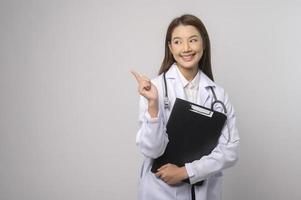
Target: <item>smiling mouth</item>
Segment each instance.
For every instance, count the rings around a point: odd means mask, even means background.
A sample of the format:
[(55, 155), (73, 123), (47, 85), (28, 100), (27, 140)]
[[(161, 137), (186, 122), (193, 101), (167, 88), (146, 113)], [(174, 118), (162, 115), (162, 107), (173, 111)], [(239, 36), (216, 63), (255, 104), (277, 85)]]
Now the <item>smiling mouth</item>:
[(195, 52), (194, 54), (185, 55), (181, 55), (182, 59), (187, 62), (191, 61), (194, 57), (195, 56)]

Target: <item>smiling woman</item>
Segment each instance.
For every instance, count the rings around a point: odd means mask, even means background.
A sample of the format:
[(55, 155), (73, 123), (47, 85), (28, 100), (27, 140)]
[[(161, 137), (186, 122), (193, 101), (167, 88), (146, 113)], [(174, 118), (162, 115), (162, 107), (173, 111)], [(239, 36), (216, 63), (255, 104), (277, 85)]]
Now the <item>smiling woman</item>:
[(185, 26), (183, 25), (179, 25), (173, 30), (172, 39), (168, 45), (171, 52), (174, 56), (175, 61), (176, 60), (178, 68), (187, 80), (191, 81), (196, 74), (198, 70), (198, 63), (202, 56), (203, 52), (203, 44), (201, 36), (197, 29), (193, 26), (189, 25)]
[[(182, 70), (186, 65), (195, 66), (197, 65), (199, 69), (203, 71), (212, 81), (213, 77), (211, 67), (211, 63), (210, 42), (207, 31), (204, 25), (200, 19), (194, 16), (190, 15), (184, 15), (174, 19), (170, 24), (167, 30), (165, 41), (165, 56), (160, 69), (159, 74), (161, 74), (167, 71), (173, 63), (177, 62), (177, 66), (178, 65), (182, 66)], [(192, 62), (186, 63), (187, 61), (184, 56), (191, 56), (197, 55)], [(181, 63), (181, 56), (183, 60)]]
[[(141, 152), (144, 156), (144, 162), (141, 168), (140, 174), (139, 193), (139, 200), (151, 200), (155, 199), (174, 200), (185, 200), (189, 199), (191, 194), (191, 199), (206, 200), (219, 200), (221, 197), (221, 186), (223, 170), (232, 166), (236, 163), (238, 156), (239, 137), (236, 125), (236, 119), (233, 108), (225, 91), (213, 81), (210, 58), (210, 41), (205, 27), (201, 21), (196, 17), (192, 15), (184, 15), (173, 20), (169, 26), (167, 31), (165, 45), (165, 56), (159, 72), (159, 76), (152, 80), (136, 72), (132, 72), (138, 83), (138, 90), (140, 94), (140, 100), (139, 129), (136, 138), (136, 142)], [(216, 146), (211, 153), (191, 162), (188, 162), (181, 166), (178, 166), (174, 163), (167, 163), (162, 165), (153, 173), (151, 169), (155, 160), (164, 154), (169, 143), (170, 139), (166, 129), (166, 125), (171, 114), (176, 98), (180, 98), (201, 106), (209, 108), (218, 100), (222, 106), (213, 106), (214, 111), (222, 112), (226, 115), (227, 121), (222, 130)]]

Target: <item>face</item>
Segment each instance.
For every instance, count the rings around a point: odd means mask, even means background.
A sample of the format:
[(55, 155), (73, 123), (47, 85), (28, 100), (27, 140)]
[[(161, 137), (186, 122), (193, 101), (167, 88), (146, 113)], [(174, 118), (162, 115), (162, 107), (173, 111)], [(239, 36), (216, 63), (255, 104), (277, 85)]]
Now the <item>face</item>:
[(169, 44), (169, 48), (174, 58), (177, 63), (178, 67), (188, 70), (190, 69), (194, 69), (198, 68), (198, 63), (200, 60), (203, 54), (203, 42), (201, 36), (199, 32), (194, 26), (188, 25), (179, 25), (173, 30), (172, 34), (171, 41)]

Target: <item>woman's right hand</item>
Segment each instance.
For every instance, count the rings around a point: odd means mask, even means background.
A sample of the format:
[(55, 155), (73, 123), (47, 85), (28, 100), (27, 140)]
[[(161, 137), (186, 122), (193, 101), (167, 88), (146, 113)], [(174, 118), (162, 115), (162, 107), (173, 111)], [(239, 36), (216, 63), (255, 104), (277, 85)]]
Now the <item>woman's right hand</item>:
[(148, 111), (149, 113), (152, 118), (157, 117), (158, 111), (158, 92), (156, 87), (150, 80), (150, 79), (145, 76), (143, 76), (138, 73), (134, 71), (131, 71), (131, 72), (134, 76), (136, 79), (138, 83), (138, 92), (148, 100)]
[(136, 79), (138, 83), (138, 92), (147, 99), (148, 99), (149, 103), (151, 101), (158, 101), (158, 92), (156, 87), (150, 80), (150, 79), (145, 76), (143, 76), (138, 73), (134, 71), (131, 71), (131, 72), (134, 76)]

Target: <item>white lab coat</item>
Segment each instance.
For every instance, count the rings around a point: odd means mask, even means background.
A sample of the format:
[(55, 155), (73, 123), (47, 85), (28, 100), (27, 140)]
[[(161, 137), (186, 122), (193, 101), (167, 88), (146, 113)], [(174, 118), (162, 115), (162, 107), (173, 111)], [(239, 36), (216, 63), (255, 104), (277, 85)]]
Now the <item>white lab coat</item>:
[[(168, 94), (171, 104), (171, 110), (164, 109), (164, 103), (163, 99), (164, 93), (164, 87), (162, 74), (151, 81), (157, 87), (159, 96), (159, 112), (157, 118), (152, 119), (147, 110), (147, 101), (144, 97), (140, 96), (139, 117), (139, 129), (136, 138), (136, 143), (144, 157), (143, 163), (140, 169), (139, 177), (138, 200), (191, 200), (191, 185), (185, 183), (181, 183), (173, 186), (169, 185), (158, 178), (150, 171), (153, 160), (157, 158), (163, 154), (168, 143), (168, 137), (165, 126), (176, 97), (185, 99), (184, 92), (176, 67), (174, 63), (166, 73), (166, 78), (168, 89)], [(227, 109), (227, 121), (220, 138), (217, 146), (210, 154), (185, 165), (191, 183), (195, 183), (205, 179), (204, 185), (195, 187), (196, 200), (217, 200), (221, 199), (221, 183), (224, 169), (228, 168), (234, 165), (238, 159), (239, 137), (236, 125), (236, 119), (232, 105), (230, 104), (228, 96), (222, 88), (212, 81), (201, 71), (200, 76), (199, 88), (197, 104), (207, 107), (211, 107), (211, 103), (215, 100), (209, 86), (213, 86), (215, 92), (218, 100), (222, 101), (225, 105)], [(222, 111), (222, 105), (216, 104), (215, 111)]]

